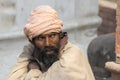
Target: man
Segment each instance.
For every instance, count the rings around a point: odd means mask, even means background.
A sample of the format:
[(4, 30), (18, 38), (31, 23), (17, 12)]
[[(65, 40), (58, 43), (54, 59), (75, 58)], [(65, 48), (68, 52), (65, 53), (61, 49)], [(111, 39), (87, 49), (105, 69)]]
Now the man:
[(94, 80), (94, 77), (89, 64), (87, 60), (84, 56), (80, 49), (71, 43), (67, 41), (67, 33), (63, 32), (62, 32), (61, 28), (63, 24), (63, 22), (59, 19), (56, 11), (50, 7), (48, 6), (42, 5), (44, 6), (40, 6), (31, 12), (30, 16), (26, 25), (24, 29), (25, 34), (30, 42), (32, 43), (26, 46), (25, 47), (23, 53), (20, 55), (18, 61), (11, 72), (7, 80)]

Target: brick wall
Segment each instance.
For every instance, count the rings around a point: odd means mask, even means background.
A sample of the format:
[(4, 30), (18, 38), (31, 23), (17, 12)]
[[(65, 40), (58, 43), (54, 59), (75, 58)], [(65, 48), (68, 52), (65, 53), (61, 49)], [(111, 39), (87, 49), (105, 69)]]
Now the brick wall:
[(98, 28), (97, 33), (98, 31), (98, 35), (104, 34), (111, 33), (115, 32), (116, 26), (116, 3), (110, 2), (111, 1), (100, 0), (99, 5), (99, 15), (102, 19), (102, 23), (101, 24)]

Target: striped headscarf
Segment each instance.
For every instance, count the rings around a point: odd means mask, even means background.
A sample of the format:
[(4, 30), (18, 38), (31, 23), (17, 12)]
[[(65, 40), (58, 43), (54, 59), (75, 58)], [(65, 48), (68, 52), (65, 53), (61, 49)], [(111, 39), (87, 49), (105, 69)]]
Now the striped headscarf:
[(49, 6), (43, 5), (36, 8), (36, 9), (31, 12), (26, 25), (25, 24), (24, 32), (28, 39), (32, 40), (33, 38), (45, 32), (50, 30), (58, 32), (62, 31), (61, 30), (61, 26), (62, 28), (63, 23), (58, 17), (57, 12)]

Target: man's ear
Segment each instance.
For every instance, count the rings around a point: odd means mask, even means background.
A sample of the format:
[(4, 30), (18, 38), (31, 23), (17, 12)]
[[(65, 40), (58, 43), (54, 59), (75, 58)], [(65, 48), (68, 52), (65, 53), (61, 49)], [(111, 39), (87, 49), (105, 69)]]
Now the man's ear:
[(67, 32), (60, 32), (60, 37), (61, 39), (66, 36), (67, 36)]
[(28, 39), (29, 42), (33, 44), (34, 44), (34, 40), (32, 39), (33, 40)]

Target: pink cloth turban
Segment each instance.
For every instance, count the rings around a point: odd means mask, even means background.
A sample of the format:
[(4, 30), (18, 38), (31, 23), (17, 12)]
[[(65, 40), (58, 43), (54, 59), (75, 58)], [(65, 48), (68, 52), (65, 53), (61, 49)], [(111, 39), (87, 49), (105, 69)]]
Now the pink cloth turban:
[(61, 26), (62, 28), (63, 23), (58, 17), (57, 12), (55, 10), (48, 6), (42, 5), (44, 6), (40, 6), (36, 8), (36, 9), (32, 11), (28, 19), (28, 21), (26, 25), (25, 24), (24, 32), (28, 39), (33, 40), (31, 39), (45, 32), (46, 31), (53, 30), (57, 32), (61, 31)]

